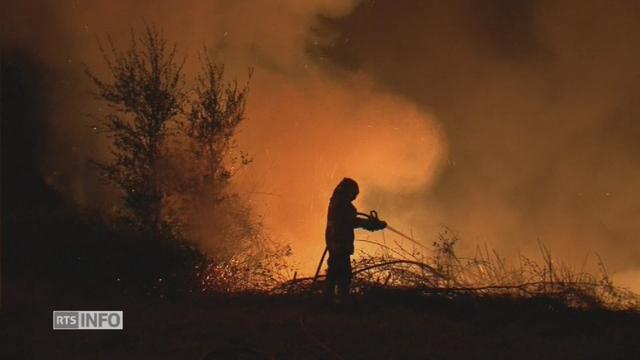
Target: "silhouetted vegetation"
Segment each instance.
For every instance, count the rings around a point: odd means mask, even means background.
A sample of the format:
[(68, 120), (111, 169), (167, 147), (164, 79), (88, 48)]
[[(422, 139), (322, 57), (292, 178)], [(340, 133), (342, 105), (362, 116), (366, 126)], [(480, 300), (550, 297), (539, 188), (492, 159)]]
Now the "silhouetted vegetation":
[[(225, 79), (223, 65), (215, 63), (208, 55), (206, 47), (200, 55), (201, 67), (192, 88), (188, 86), (176, 45), (170, 46), (159, 30), (147, 24), (140, 38), (132, 30), (130, 47), (124, 51), (118, 50), (110, 39), (108, 49), (101, 48), (109, 73), (109, 79), (102, 79), (87, 70), (95, 86), (97, 99), (107, 103), (112, 112), (99, 119), (100, 128), (112, 141), (111, 159), (98, 165), (104, 179), (118, 188), (123, 195), (122, 218), (113, 221), (143, 238), (148, 247), (161, 246), (160, 253), (168, 252), (167, 244), (174, 243), (175, 261), (195, 278), (209, 269), (200, 281), (212, 284), (212, 276), (228, 278), (228, 274), (213, 269), (233, 268), (235, 273), (267, 274), (266, 262), (270, 264), (289, 252), (287, 247), (278, 246), (263, 234), (260, 223), (253, 218), (252, 210), (230, 187), (232, 177), (251, 161), (249, 156), (237, 148), (235, 136), (238, 127), (244, 119), (250, 83), (240, 86)], [(197, 261), (182, 261), (185, 256), (192, 257), (194, 251), (202, 254)]]
[(56, 298), (72, 289), (85, 288), (83, 298), (92, 298), (101, 294), (130, 294), (172, 297), (214, 289), (225, 291), (231, 269), (240, 287), (253, 282), (276, 281), (270, 269), (290, 253), (289, 247), (280, 246), (265, 235), (244, 200), (229, 188), (233, 175), (250, 161), (248, 155), (237, 150), (234, 137), (237, 128), (244, 118), (249, 87), (225, 80), (223, 66), (215, 63), (203, 51), (201, 71), (190, 88), (176, 46), (171, 46), (156, 28), (148, 25), (140, 35), (132, 31), (130, 46), (120, 51), (110, 39), (107, 47), (101, 47), (107, 66), (107, 76), (102, 78), (87, 70), (95, 86), (95, 96), (106, 105), (107, 112), (93, 113), (97, 129), (112, 141), (111, 157), (94, 163), (105, 181), (123, 196), (107, 205), (120, 209), (116, 214), (92, 207), (80, 208), (46, 181), (40, 165), (47, 126), (48, 89), (55, 80), (32, 54), (4, 51), (2, 71), (2, 93), (6, 106), (2, 105), (3, 249), (3, 269), (6, 304), (16, 305), (28, 298)]
[(112, 141), (111, 153), (113, 158), (108, 162), (98, 164), (103, 177), (120, 188), (126, 209), (130, 212), (130, 218), (140, 227), (155, 234), (159, 234), (163, 224), (162, 213), (163, 202), (166, 196), (166, 181), (162, 173), (162, 163), (167, 155), (166, 139), (172, 122), (181, 113), (185, 98), (184, 87), (183, 62), (178, 61), (176, 46), (168, 50), (166, 41), (156, 29), (147, 26), (141, 40), (132, 31), (130, 48), (124, 51), (117, 50), (109, 40), (110, 48), (108, 52), (101, 48), (112, 79), (103, 80), (88, 71), (97, 89), (96, 96), (108, 104), (112, 112), (106, 115), (100, 123), (107, 135)]
[(249, 88), (248, 82), (241, 88), (234, 82), (227, 82), (224, 77), (224, 65), (214, 63), (209, 57), (205, 48), (201, 56), (201, 73), (197, 76), (193, 97), (190, 101), (190, 107), (184, 117), (177, 123), (179, 135), (174, 147), (172, 172), (173, 186), (170, 197), (173, 202), (169, 207), (172, 212), (173, 225), (189, 238), (201, 243), (209, 241), (209, 251), (218, 260), (227, 260), (235, 254), (245, 250), (247, 245), (255, 245), (255, 241), (261, 236), (259, 224), (251, 218), (251, 209), (235, 194), (230, 190), (231, 178), (250, 162), (249, 156), (237, 148), (235, 136), (238, 127), (245, 118), (245, 111)]
[[(557, 259), (553, 259), (548, 249), (539, 243), (542, 263), (521, 255), (517, 266), (512, 266), (494, 250), (478, 247), (473, 257), (462, 257), (457, 254), (456, 245), (460, 240), (457, 235), (448, 228), (444, 228), (433, 243), (431, 248), (417, 248), (415, 241), (410, 248), (397, 241), (382, 243), (366, 240), (359, 241), (377, 246), (378, 251), (371, 253), (361, 251), (354, 262), (353, 271), (353, 287), (356, 293), (366, 293), (372, 290), (408, 291), (414, 294), (441, 294), (452, 299), (460, 296), (491, 297), (511, 297), (515, 299), (541, 298), (552, 299), (568, 306), (586, 308), (601, 308), (636, 311), (640, 309), (640, 296), (628, 290), (614, 286), (601, 259), (597, 258), (600, 274), (595, 275), (581, 270), (577, 271)], [(283, 283), (272, 290), (277, 293), (301, 293), (318, 291), (312, 278), (300, 278)]]

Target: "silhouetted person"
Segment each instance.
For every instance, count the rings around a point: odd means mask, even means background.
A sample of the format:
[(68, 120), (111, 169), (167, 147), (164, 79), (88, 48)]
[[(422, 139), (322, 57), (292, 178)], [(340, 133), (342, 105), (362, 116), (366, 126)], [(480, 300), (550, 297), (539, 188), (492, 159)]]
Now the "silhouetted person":
[(359, 193), (358, 185), (353, 179), (345, 178), (336, 186), (329, 204), (325, 236), (327, 248), (329, 252), (327, 278), (327, 286), (325, 290), (325, 295), (332, 299), (335, 294), (336, 285), (338, 289), (339, 300), (343, 300), (348, 296), (351, 282), (351, 266), (350, 257), (354, 252), (354, 228), (362, 228), (372, 231), (384, 229), (388, 224), (373, 217), (365, 218), (360, 218), (352, 202)]

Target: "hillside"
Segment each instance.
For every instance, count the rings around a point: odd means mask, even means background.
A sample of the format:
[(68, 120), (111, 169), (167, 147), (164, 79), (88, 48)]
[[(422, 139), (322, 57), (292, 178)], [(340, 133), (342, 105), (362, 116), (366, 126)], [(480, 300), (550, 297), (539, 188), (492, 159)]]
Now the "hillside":
[[(127, 298), (78, 301), (78, 297), (66, 296), (47, 306), (39, 306), (36, 302), (24, 301), (19, 308), (4, 310), (2, 314), (2, 351), (4, 359), (56, 359), (61, 358), (124, 359), (411, 359), (634, 359), (640, 358), (640, 315), (636, 313), (571, 309), (562, 304), (543, 298), (524, 300), (497, 297), (483, 298), (464, 296), (451, 299), (439, 296), (427, 297), (385, 289), (354, 297), (352, 303), (341, 307), (325, 304), (317, 297), (248, 295), (171, 299)], [(51, 326), (51, 309), (99, 309), (124, 309), (124, 331), (52, 331)]]

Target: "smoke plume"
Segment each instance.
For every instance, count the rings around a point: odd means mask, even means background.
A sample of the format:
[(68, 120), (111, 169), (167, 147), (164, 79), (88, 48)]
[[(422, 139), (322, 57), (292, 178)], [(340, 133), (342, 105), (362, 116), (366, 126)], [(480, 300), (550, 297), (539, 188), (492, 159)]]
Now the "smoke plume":
[(628, 280), (640, 264), (640, 225), (637, 220), (640, 214), (640, 157), (639, 86), (638, 77), (640, 26), (636, 20), (640, 7), (636, 1), (514, 1), (493, 0), (480, 2), (466, 1), (400, 1), (364, 2), (346, 17), (325, 20), (327, 30), (341, 34), (335, 45), (326, 47), (324, 54), (335, 64), (350, 71), (366, 71), (383, 87), (405, 96), (437, 116), (448, 140), (449, 154), (447, 164), (434, 187), (420, 195), (416, 201), (432, 204), (442, 221), (460, 232), (467, 245), (487, 242), (507, 254), (532, 254), (540, 241), (549, 246), (554, 255), (579, 267), (586, 256), (601, 255), (611, 272), (623, 271), (622, 284), (633, 286)]

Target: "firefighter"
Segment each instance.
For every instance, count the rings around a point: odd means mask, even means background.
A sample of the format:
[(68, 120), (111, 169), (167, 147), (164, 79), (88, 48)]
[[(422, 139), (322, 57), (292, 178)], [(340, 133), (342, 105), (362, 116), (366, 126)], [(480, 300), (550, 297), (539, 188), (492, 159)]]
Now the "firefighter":
[(354, 252), (354, 228), (363, 228), (370, 231), (382, 230), (387, 226), (386, 222), (380, 220), (373, 216), (365, 218), (360, 218), (352, 202), (359, 193), (358, 185), (353, 179), (345, 178), (335, 188), (329, 204), (325, 237), (327, 248), (329, 252), (327, 276), (327, 286), (324, 294), (330, 299), (334, 299), (336, 287), (338, 291), (338, 300), (343, 301), (348, 297), (351, 280), (351, 266), (350, 257)]

